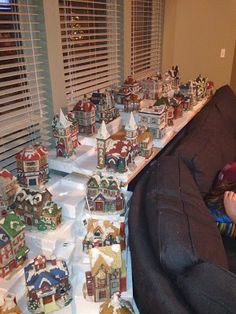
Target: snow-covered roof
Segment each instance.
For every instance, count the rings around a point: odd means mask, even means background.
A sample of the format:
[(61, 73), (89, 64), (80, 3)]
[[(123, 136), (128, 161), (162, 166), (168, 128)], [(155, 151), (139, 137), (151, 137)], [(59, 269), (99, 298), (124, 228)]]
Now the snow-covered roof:
[(141, 108), (143, 109), (139, 110), (139, 113), (149, 114), (158, 115), (156, 116), (163, 114), (166, 108), (166, 105), (159, 105), (161, 106), (156, 106), (149, 108)]
[(44, 156), (48, 154), (47, 149), (41, 145), (35, 144), (37, 145), (30, 145), (26, 147), (18, 153), (17, 152), (16, 159), (31, 161), (32, 160), (39, 160)]
[[(49, 285), (53, 286), (59, 284), (61, 278), (63, 278), (68, 275), (68, 270), (65, 262), (64, 261), (59, 259), (55, 261), (55, 265), (50, 259), (47, 259), (43, 256), (37, 256), (33, 261), (26, 266), (24, 270), (25, 274), (25, 275), (26, 284), (30, 290), (36, 290), (41, 289), (42, 284), (46, 281)], [(39, 259), (43, 259), (41, 260), (45, 262), (45, 267), (37, 270), (36, 271), (35, 266), (37, 266), (37, 260)]]
[(7, 178), (11, 180), (13, 179), (17, 179), (12, 175), (12, 173), (6, 169), (2, 169), (0, 172), (0, 177)]
[(121, 249), (120, 244), (114, 244), (110, 246), (101, 247), (97, 248), (92, 248), (89, 252), (90, 263), (92, 274), (94, 270), (96, 273), (96, 269), (92, 269), (100, 266), (100, 264), (98, 265), (97, 263), (99, 260), (105, 262), (107, 266), (114, 269), (121, 268), (122, 264), (121, 255)]
[(95, 109), (95, 104), (92, 103), (90, 99), (85, 98), (81, 100), (74, 106), (73, 111), (80, 111), (87, 112), (94, 111)]

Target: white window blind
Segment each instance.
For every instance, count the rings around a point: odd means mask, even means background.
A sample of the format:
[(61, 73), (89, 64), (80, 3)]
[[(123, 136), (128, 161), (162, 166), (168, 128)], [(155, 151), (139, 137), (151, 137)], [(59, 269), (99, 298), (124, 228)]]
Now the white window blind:
[(81, 1), (75, 0), (68, 1), (64, 0), (59, 0), (61, 28), (61, 36), (63, 55), (65, 83), (68, 105), (74, 103), (84, 94), (90, 93), (98, 89), (102, 90), (111, 86), (119, 83), (120, 79), (119, 56), (120, 51), (119, 46), (120, 42), (119, 37), (119, 32), (121, 28), (120, 21), (120, 6), (118, 0), (85, 0)]
[(0, 168), (7, 168), (14, 173), (15, 165), (15, 154), (31, 143), (41, 142), (42, 144), (47, 145), (47, 140), (46, 105), (44, 92), (44, 72), (42, 66), (42, 49), (40, 46), (40, 28), (41, 18), (37, 11), (37, 5), (42, 1), (18, 0), (0, 0), (0, 130)]
[(131, 25), (131, 73), (134, 78), (139, 79), (144, 78), (153, 74), (157, 71), (160, 71), (161, 63), (162, 38), (164, 6), (163, 0), (132, 0)]

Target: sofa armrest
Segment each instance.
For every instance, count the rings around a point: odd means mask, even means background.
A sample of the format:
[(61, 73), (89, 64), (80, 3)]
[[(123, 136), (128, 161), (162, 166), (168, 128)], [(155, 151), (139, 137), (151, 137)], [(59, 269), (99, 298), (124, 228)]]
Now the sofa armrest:
[(193, 266), (189, 268), (182, 274), (177, 277), (177, 284), (182, 293), (192, 308), (194, 308), (195, 312), (201, 314), (223, 314), (221, 313), (234, 314), (236, 311), (236, 275), (227, 270), (212, 263), (205, 262)]
[(160, 159), (157, 166), (150, 175), (146, 185), (145, 202), (144, 207), (147, 220), (150, 242), (157, 259), (163, 268), (173, 279), (187, 268), (202, 261), (213, 262), (218, 265), (227, 268), (227, 259), (219, 231), (203, 200), (191, 173), (186, 165), (180, 158), (173, 156), (167, 156)]

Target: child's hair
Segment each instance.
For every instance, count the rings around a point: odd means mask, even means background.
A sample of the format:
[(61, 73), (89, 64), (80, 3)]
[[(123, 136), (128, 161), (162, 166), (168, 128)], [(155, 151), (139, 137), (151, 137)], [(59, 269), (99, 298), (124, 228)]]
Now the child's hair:
[(219, 183), (213, 187), (207, 195), (206, 194), (205, 200), (207, 204), (207, 205), (216, 204), (217, 204), (217, 209), (224, 210), (224, 202), (223, 204), (224, 196), (224, 192), (227, 191), (232, 191), (236, 193), (236, 182), (221, 182), (223, 183)]

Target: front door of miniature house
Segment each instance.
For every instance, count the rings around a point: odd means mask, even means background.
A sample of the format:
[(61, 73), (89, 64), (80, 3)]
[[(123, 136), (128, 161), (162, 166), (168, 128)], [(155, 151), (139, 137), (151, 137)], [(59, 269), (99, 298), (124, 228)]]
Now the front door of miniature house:
[(53, 302), (53, 295), (49, 295), (44, 297), (43, 298), (43, 304), (48, 304), (52, 302)]
[(112, 157), (111, 159), (109, 159), (107, 163), (107, 167), (115, 171), (116, 173), (117, 169), (117, 164), (116, 159), (115, 161)]
[(120, 196), (121, 197), (117, 197), (116, 202), (116, 210), (118, 211), (123, 210), (124, 205), (123, 198)]
[(126, 162), (124, 158), (123, 159), (119, 159), (118, 166), (117, 165), (117, 170), (120, 174), (121, 173), (125, 172), (126, 168)]
[(30, 226), (34, 225), (33, 224), (32, 219), (30, 217), (26, 217), (26, 224)]
[(56, 148), (57, 152), (57, 156), (59, 157), (63, 157), (63, 153), (65, 152), (65, 144), (64, 139), (60, 139), (60, 141), (58, 143)]
[(95, 211), (104, 211), (104, 201), (102, 200), (99, 200), (95, 201)]

